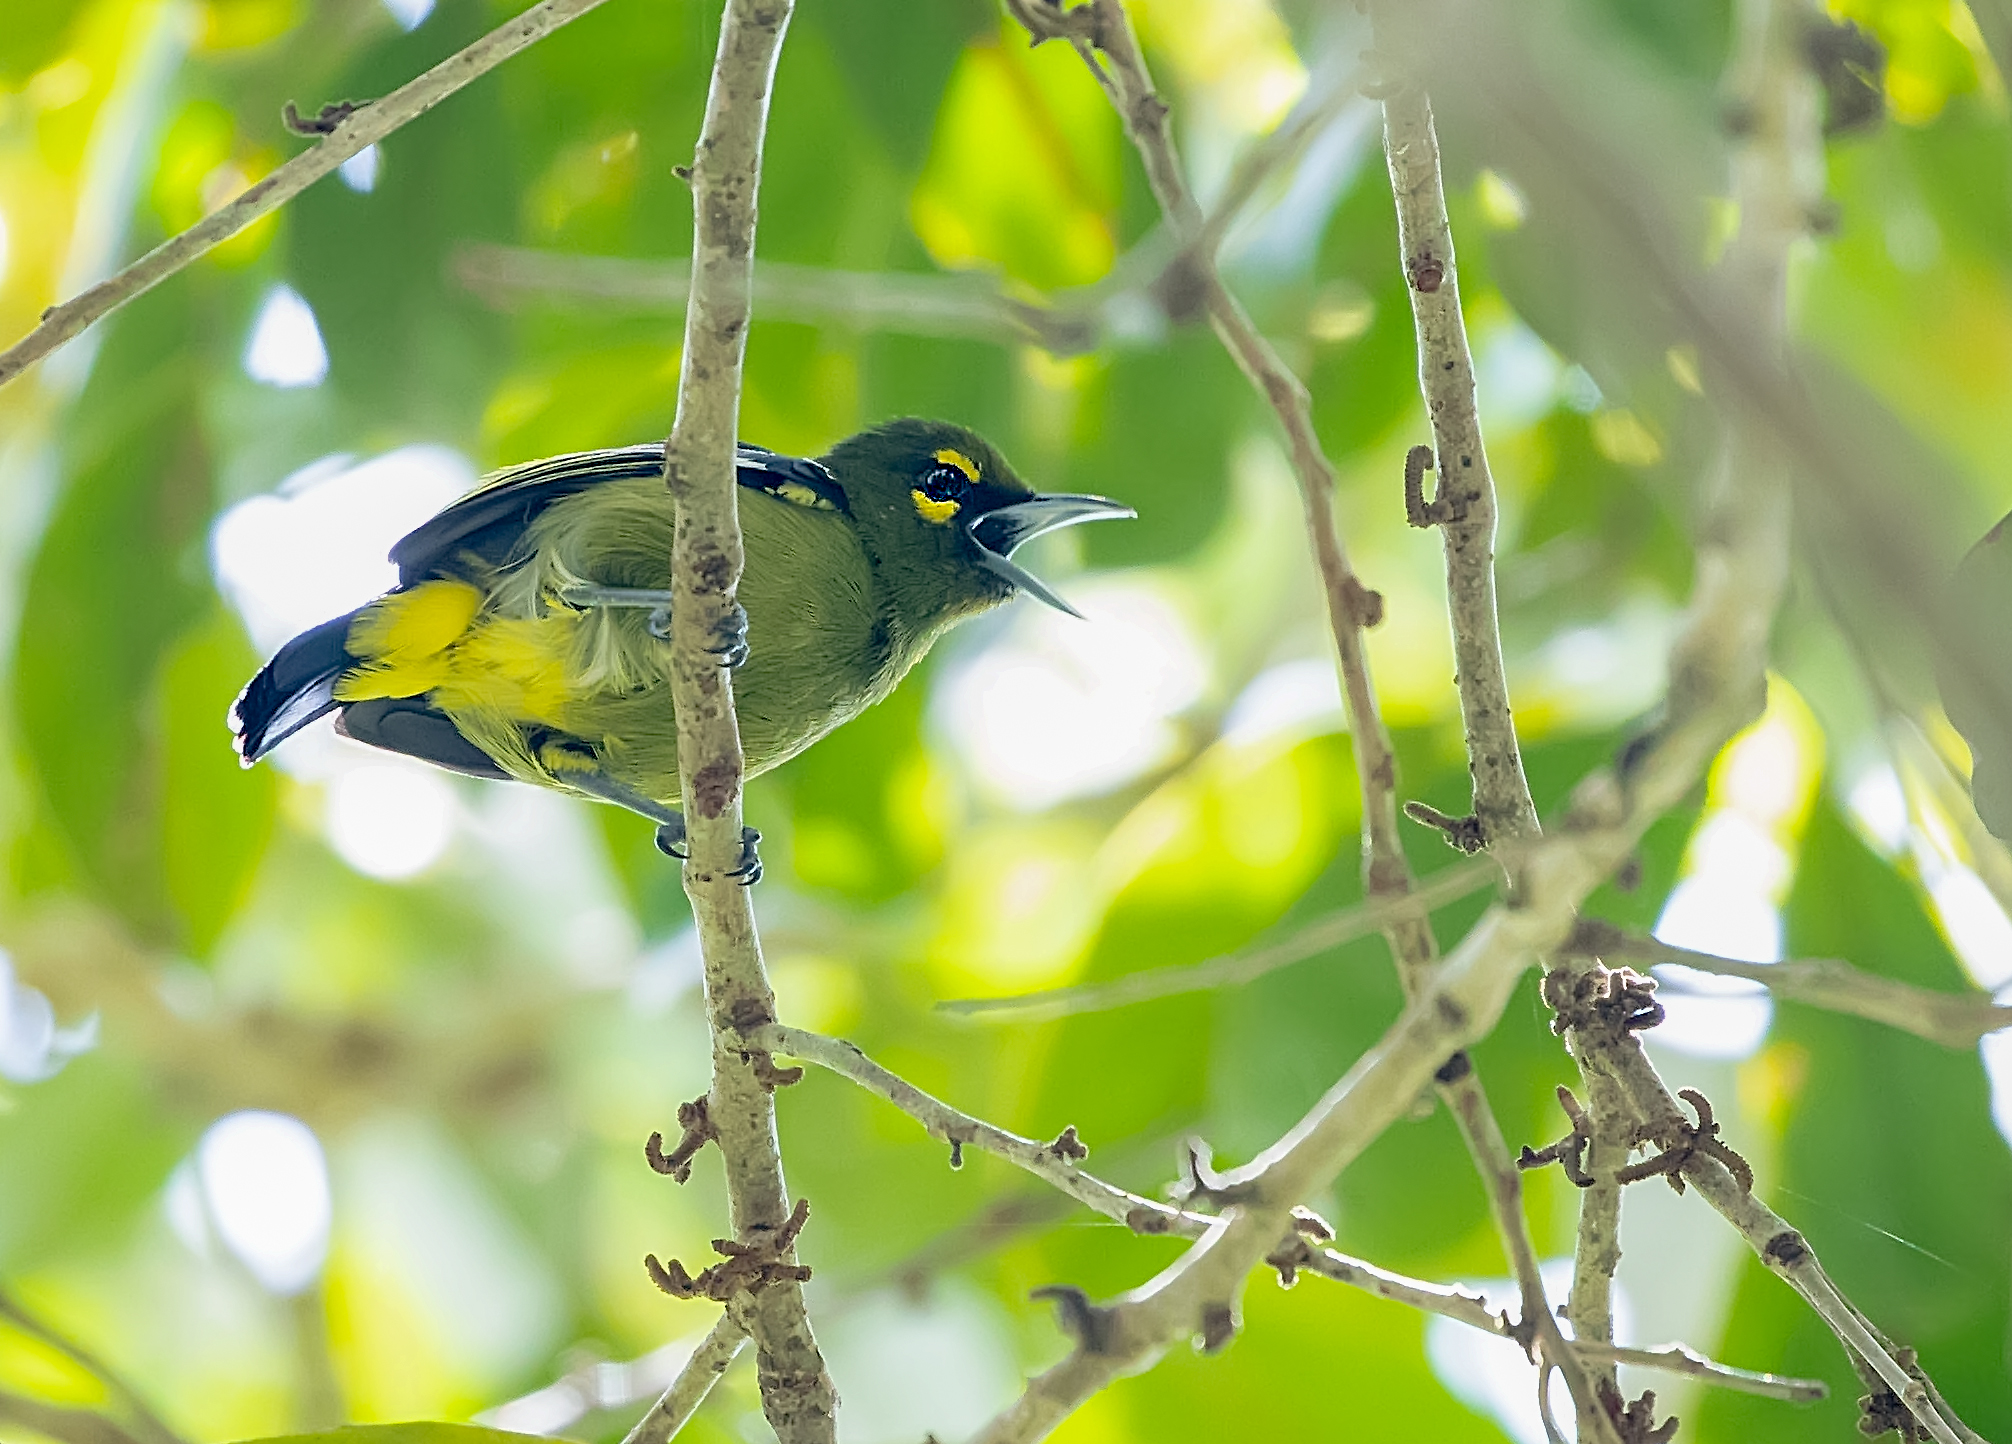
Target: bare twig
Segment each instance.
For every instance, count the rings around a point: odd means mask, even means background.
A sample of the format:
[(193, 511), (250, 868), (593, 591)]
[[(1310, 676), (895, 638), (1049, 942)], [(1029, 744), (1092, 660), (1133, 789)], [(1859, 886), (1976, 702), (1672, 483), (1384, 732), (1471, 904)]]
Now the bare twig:
[(813, 1336), (786, 1239), (794, 1236), (764, 1055), (747, 1049), (739, 1035), (774, 1018), (774, 999), (765, 970), (748, 891), (737, 872), (743, 849), (741, 792), (744, 764), (728, 672), (711, 646), (739, 614), (735, 594), (744, 561), (733, 474), (740, 385), (750, 313), (750, 287), (761, 157), (777, 58), (791, 11), (790, 0), (728, 0), (690, 181), (695, 205), (694, 260), (675, 423), (666, 446), (666, 479), (678, 505), (672, 569), (672, 680), (689, 857), (683, 876), (701, 948), (713, 1047), (713, 1077), (707, 1112), (723, 1154), (736, 1239), (724, 1242), (746, 1251), (776, 1241), (777, 1266), (753, 1294), (748, 1313), (765, 1413), (782, 1444), (827, 1444), (835, 1438), (837, 1396)]
[(1583, 925), (1572, 946), (1608, 959), (1642, 964), (1673, 963), (1703, 972), (1747, 979), (1763, 985), (1777, 997), (1878, 1022), (1954, 1049), (1971, 1049), (1984, 1035), (2012, 1026), (2012, 1005), (1996, 1003), (1988, 993), (1949, 994), (1869, 973), (1837, 959), (1808, 959), (1756, 964), (1676, 947), (1596, 922)]
[(622, 1444), (666, 1444), (692, 1416), (737, 1355), (748, 1338), (745, 1305), (738, 1300), (730, 1304), (680, 1372), (677, 1378), (629, 1432)]
[[(1497, 615), (1493, 557), (1497, 505), (1480, 427), (1472, 360), (1465, 329), (1431, 107), (1425, 91), (1407, 78), (1389, 77), (1382, 86), (1386, 154), (1398, 219), (1402, 263), (1414, 317), (1420, 382), (1432, 428), (1438, 488), (1427, 519), (1439, 523), (1443, 542), (1457, 684), (1472, 782), (1474, 816), (1483, 845), (1531, 836), (1539, 831), (1510, 707)], [(1415, 471), (1406, 472), (1415, 491)]]
[(938, 1003), (939, 1010), (958, 1015), (1030, 1014), (1043, 1017), (1100, 1011), (1179, 994), (1240, 985), (1376, 931), (1410, 921), (1500, 880), (1501, 870), (1495, 862), (1485, 860), (1443, 869), (1408, 893), (1373, 899), (1319, 918), (1278, 943), (1185, 966), (1150, 969), (1105, 983), (1085, 984), (1008, 997), (963, 999)]
[[(1075, 355), (1092, 349), (1110, 338), (1101, 306), (1093, 295), (1044, 306), (1009, 295), (994, 278), (985, 275), (846, 271), (757, 260), (752, 277), (753, 303), (765, 314), (785, 319), (856, 326), (864, 330), (1040, 345), (1055, 355)], [(467, 245), (455, 251), (450, 265), (457, 280), (492, 306), (506, 307), (536, 296), (613, 304), (630, 311), (682, 314), (689, 296), (690, 266), (685, 260), (652, 260), (568, 254), (493, 245)]]
[[(117, 1429), (122, 1438), (129, 1437), (137, 1444), (184, 1444), (180, 1436), (167, 1426), (136, 1389), (101, 1359), (38, 1317), (5, 1291), (0, 1289), (0, 1319), (59, 1354), (98, 1381), (131, 1418), (130, 1436), (124, 1428)], [(97, 1426), (81, 1423), (77, 1427), (88, 1429)], [(39, 1432), (53, 1432), (31, 1424)], [(104, 1427), (118, 1428), (107, 1420)]]
[(603, 0), (542, 0), (382, 99), (358, 106), (347, 102), (330, 108), (327, 126), (314, 122), (320, 143), (286, 161), (226, 204), (114, 275), (48, 310), (30, 333), (0, 355), (0, 387), (85, 330), (90, 325), (182, 269), (260, 217), (280, 207), (353, 156), (412, 121), (515, 54), (599, 4)]
[[(1201, 1237), (1217, 1220), (1180, 1210), (1112, 1186), (1082, 1169), (1073, 1151), (1013, 1134), (948, 1106), (878, 1064), (849, 1042), (773, 1023), (747, 1036), (750, 1044), (816, 1064), (847, 1077), (915, 1119), (932, 1136), (956, 1148), (973, 1147), (1006, 1159), (1074, 1200), (1141, 1233)], [(1490, 1312), (1483, 1297), (1455, 1286), (1437, 1285), (1410, 1278), (1308, 1241), (1327, 1232), (1311, 1220), (1298, 1223), (1287, 1241), (1266, 1258), (1288, 1284), (1296, 1273), (1310, 1273), (1427, 1313), (1444, 1316), (1505, 1338), (1518, 1339), (1521, 1329), (1504, 1316)], [(1699, 1376), (1723, 1387), (1803, 1402), (1823, 1397), (1822, 1383), (1738, 1370), (1701, 1357), (1677, 1344), (1650, 1351), (1589, 1344), (1579, 1348), (1591, 1358)], [(625, 1444), (661, 1444), (661, 1437), (645, 1439), (633, 1432)]]
[[(1045, 1181), (1078, 1202), (1141, 1233), (1197, 1237), (1215, 1224), (1214, 1218), (1181, 1210), (1110, 1185), (1081, 1168), (1076, 1150), (1025, 1138), (950, 1107), (870, 1059), (852, 1043), (780, 1024), (769, 1024), (745, 1036), (749, 1044), (817, 1064), (848, 1078), (898, 1107), (951, 1149), (953, 1162), (961, 1162), (962, 1148), (972, 1147), (994, 1154)], [(1065, 1136), (1073, 1140), (1073, 1128)]]

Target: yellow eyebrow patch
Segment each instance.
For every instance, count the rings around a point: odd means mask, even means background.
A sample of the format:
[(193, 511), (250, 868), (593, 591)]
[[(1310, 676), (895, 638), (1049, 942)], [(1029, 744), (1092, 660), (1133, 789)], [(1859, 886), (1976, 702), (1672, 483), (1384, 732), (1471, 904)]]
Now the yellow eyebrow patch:
[(911, 496), (918, 513), (927, 521), (933, 524), (946, 524), (961, 511), (961, 504), (953, 499), (935, 500), (919, 489), (912, 489)]
[(953, 449), (946, 448), (935, 451), (933, 459), (942, 465), (953, 467), (962, 473), (968, 483), (975, 485), (980, 481), (980, 470), (977, 464), (961, 453)]

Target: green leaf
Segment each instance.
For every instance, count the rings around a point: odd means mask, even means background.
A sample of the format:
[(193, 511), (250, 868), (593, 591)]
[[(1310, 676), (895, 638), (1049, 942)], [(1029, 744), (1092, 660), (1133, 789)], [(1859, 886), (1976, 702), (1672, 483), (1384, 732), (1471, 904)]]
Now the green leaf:
[(158, 704), (162, 760), (160, 847), (169, 899), (181, 921), (184, 945), (198, 957), (205, 955), (245, 899), (273, 828), (279, 784), (270, 768), (245, 770), (239, 766), (222, 722), (224, 711), (259, 664), (233, 621), (220, 610), (181, 638), (161, 664)]
[[(195, 412), (201, 368), (187, 355), (187, 287), (163, 287), (127, 310), (114, 328), (78, 408), (77, 443), (63, 460), (65, 488), (30, 571), (16, 652), (14, 701), (24, 743), (40, 781), (43, 804), (79, 880), (114, 901), (133, 923), (157, 936), (172, 933), (158, 839), (162, 741), (150, 710), (157, 671), (183, 629), (211, 603), (200, 546), (209, 512), (211, 457)], [(219, 725), (216, 746), (228, 748)]]

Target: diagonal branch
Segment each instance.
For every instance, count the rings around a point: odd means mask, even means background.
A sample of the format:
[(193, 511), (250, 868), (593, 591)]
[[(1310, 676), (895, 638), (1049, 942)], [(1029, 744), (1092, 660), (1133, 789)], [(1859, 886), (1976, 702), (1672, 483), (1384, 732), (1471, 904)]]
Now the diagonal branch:
[[(735, 596), (744, 561), (734, 474), (738, 411), (746, 340), (761, 158), (777, 59), (791, 11), (790, 0), (727, 0), (706, 109), (691, 174), (695, 214), (692, 281), (674, 426), (665, 448), (666, 481), (678, 505), (672, 564), (672, 679), (689, 856), (683, 875), (702, 954), (713, 1058), (709, 1113), (725, 1163), (734, 1232), (741, 1249), (758, 1252), (776, 1240), (778, 1264), (791, 1265), (792, 1211), (784, 1180), (767, 1057), (747, 1049), (739, 1034), (774, 1019), (774, 999), (764, 967), (748, 890), (736, 872), (743, 847), (741, 795), (744, 764), (729, 674), (710, 647), (741, 616)], [(782, 1444), (829, 1444), (835, 1437), (837, 1399), (806, 1315), (800, 1282), (785, 1269), (755, 1290), (748, 1310), (765, 1413)]]
[[(954, 1167), (964, 1147), (975, 1147), (1011, 1162), (1069, 1197), (1141, 1233), (1199, 1238), (1218, 1223), (1214, 1218), (1169, 1207), (1104, 1182), (1079, 1167), (1080, 1147), (1071, 1128), (1052, 1144), (1024, 1138), (948, 1106), (878, 1064), (848, 1041), (773, 1023), (748, 1036), (749, 1043), (830, 1069), (894, 1105), (922, 1125), (931, 1136), (951, 1145)], [(1522, 1331), (1504, 1315), (1489, 1311), (1485, 1298), (1460, 1288), (1428, 1283), (1401, 1275), (1310, 1241), (1321, 1236), (1325, 1227), (1306, 1215), (1288, 1239), (1266, 1259), (1289, 1287), (1298, 1273), (1310, 1273), (1426, 1313), (1443, 1316), (1507, 1339), (1517, 1340)], [(1824, 1396), (1821, 1382), (1744, 1371), (1711, 1361), (1677, 1344), (1650, 1350), (1587, 1345), (1580, 1350), (1598, 1359), (1695, 1376), (1722, 1387), (1804, 1403)], [(644, 1437), (633, 1431), (624, 1444), (661, 1444), (663, 1435)]]
[(1984, 1035), (2012, 1027), (2012, 1005), (1995, 1002), (1989, 993), (1943, 993), (1860, 970), (1843, 960), (1823, 958), (1757, 964), (1684, 949), (1588, 919), (1573, 940), (1572, 948), (1607, 959), (1651, 965), (1667, 962), (1718, 975), (1746, 979), (1765, 986), (1776, 997), (1877, 1022), (1955, 1049), (1972, 1049)]
[(666, 1444), (689, 1420), (737, 1356), (748, 1338), (747, 1310), (741, 1302), (731, 1303), (680, 1371), (679, 1375), (631, 1430), (621, 1444)]
[(542, 0), (384, 98), (351, 108), (347, 104), (329, 107), (322, 120), (309, 120), (301, 127), (323, 135), (319, 143), (285, 162), (198, 223), (155, 248), (113, 276), (46, 310), (36, 328), (0, 355), (0, 387), (87, 329), (90, 325), (186, 267), (260, 217), (275, 210), (358, 153), (404, 126), (520, 51), (603, 2), (599, 0)]

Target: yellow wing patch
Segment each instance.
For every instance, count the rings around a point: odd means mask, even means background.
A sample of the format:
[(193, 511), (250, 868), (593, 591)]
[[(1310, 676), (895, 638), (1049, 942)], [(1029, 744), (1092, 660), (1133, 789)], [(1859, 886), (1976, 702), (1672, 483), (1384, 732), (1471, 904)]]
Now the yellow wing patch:
[(838, 508), (834, 502), (801, 482), (782, 480), (772, 487), (764, 488), (777, 497), (792, 504), (809, 509), (836, 512)]

